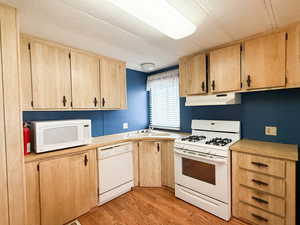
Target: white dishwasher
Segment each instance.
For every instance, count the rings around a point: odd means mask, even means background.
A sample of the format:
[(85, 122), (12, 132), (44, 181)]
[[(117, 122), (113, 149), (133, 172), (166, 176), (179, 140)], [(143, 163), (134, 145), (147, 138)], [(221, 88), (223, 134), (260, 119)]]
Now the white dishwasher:
[(99, 176), (98, 180), (99, 190), (99, 198), (98, 205), (101, 205), (129, 191), (130, 191), (133, 186), (133, 164), (132, 143), (123, 143), (121, 144), (115, 145), (98, 148), (98, 166)]

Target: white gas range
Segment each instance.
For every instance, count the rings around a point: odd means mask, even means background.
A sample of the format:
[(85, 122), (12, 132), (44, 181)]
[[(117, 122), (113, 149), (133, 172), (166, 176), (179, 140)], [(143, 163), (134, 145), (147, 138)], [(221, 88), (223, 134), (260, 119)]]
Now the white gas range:
[(231, 216), (231, 169), (230, 164), (231, 160), (229, 147), (240, 139), (240, 121), (223, 121), (201, 120), (192, 120), (192, 135), (187, 137), (175, 140), (175, 147), (174, 152), (175, 156), (175, 195), (179, 198), (207, 211), (225, 220), (229, 220)]

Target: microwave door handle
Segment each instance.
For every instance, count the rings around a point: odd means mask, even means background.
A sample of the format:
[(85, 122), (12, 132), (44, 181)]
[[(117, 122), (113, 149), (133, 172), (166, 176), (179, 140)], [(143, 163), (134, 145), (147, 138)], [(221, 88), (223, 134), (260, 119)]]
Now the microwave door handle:
[(194, 155), (186, 153), (182, 153), (181, 151), (175, 150), (176, 153), (181, 155), (184, 156), (188, 156), (198, 159), (202, 159), (212, 162), (221, 163), (225, 163), (228, 161), (225, 159), (218, 159), (214, 157), (208, 157), (196, 155)]

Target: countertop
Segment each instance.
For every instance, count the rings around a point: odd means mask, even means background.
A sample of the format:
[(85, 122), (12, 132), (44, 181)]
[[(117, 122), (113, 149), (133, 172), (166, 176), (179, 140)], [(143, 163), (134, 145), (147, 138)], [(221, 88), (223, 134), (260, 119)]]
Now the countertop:
[(235, 151), (247, 153), (275, 158), (294, 161), (298, 161), (298, 145), (290, 144), (285, 144), (269, 142), (252, 140), (246, 139), (242, 139), (230, 147), (230, 150)]
[(155, 141), (159, 140), (166, 141), (170, 141), (186, 136), (190, 135), (189, 133), (175, 132), (169, 132), (158, 130), (154, 131), (157, 132), (167, 134), (164, 136), (142, 136), (142, 134), (138, 134), (137, 131), (108, 135), (97, 137), (92, 138), (91, 144), (82, 146), (65, 149), (49, 152), (37, 154), (33, 153), (24, 157), (25, 163), (41, 160), (48, 158), (56, 157), (62, 155), (69, 154), (91, 150), (98, 149), (96, 148), (121, 143), (135, 141), (143, 141), (141, 140), (150, 141)]

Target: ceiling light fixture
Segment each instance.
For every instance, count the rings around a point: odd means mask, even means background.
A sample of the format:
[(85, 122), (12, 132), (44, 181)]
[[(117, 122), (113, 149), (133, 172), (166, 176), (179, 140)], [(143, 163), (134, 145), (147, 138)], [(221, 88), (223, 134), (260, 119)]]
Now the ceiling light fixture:
[(143, 22), (153, 27), (171, 38), (176, 39), (180, 39), (188, 36), (194, 33), (197, 27), (186, 18), (175, 8), (168, 3), (167, 0), (106, 0), (118, 7), (141, 20)]
[(143, 63), (142, 62), (141, 67), (144, 72), (148, 72), (154, 70), (155, 66), (155, 64), (153, 63)]

